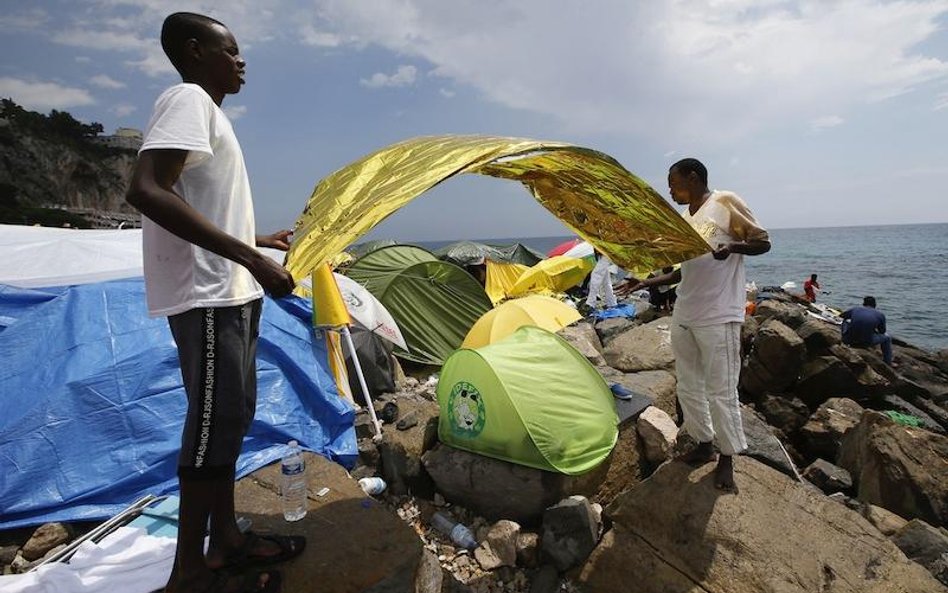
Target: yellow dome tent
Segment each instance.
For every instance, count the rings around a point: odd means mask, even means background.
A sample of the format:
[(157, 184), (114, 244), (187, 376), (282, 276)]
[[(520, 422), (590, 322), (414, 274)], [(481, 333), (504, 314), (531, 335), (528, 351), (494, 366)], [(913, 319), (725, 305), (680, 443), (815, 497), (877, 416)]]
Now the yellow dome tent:
[(555, 256), (542, 261), (525, 271), (517, 280), (508, 292), (512, 296), (517, 296), (535, 292), (545, 292), (560, 293), (581, 283), (595, 266), (595, 262), (587, 258), (575, 258), (563, 256)]
[(538, 295), (531, 295), (525, 297), (509, 300), (484, 314), (470, 329), (461, 346), (463, 348), (477, 348), (500, 341), (523, 326), (535, 326), (553, 332), (557, 331), (583, 317), (574, 308), (554, 298)]

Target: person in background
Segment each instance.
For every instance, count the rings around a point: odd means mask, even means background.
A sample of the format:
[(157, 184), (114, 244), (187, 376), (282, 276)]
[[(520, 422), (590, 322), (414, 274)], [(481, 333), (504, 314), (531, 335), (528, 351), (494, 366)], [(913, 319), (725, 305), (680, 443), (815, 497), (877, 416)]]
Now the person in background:
[(612, 264), (611, 260), (607, 256), (597, 251), (595, 253), (597, 259), (596, 264), (590, 275), (587, 297), (585, 301), (585, 310), (592, 313), (596, 308), (598, 299), (601, 295), (606, 308), (612, 308), (617, 306), (617, 300), (613, 288), (611, 274), (609, 269)]
[[(280, 573), (274, 570), (240, 573), (233, 570), (281, 562), (301, 553), (306, 543), (302, 537), (242, 533), (236, 524), (234, 493), (235, 467), (244, 437), (252, 422), (256, 401), (256, 347), (264, 291), (275, 297), (286, 296), (295, 286), (289, 271), (257, 250), (257, 246), (288, 250), (291, 231), (286, 230), (265, 236), (256, 235), (252, 197), (242, 152), (229, 120), (220, 107), (225, 95), (238, 93), (244, 83), (245, 62), (230, 31), (218, 20), (192, 13), (175, 13), (164, 19), (160, 45), (184, 81), (165, 90), (156, 101), (125, 199), (143, 214), (143, 259), (149, 315), (167, 317), (177, 348), (188, 405), (177, 468), (180, 487), (179, 525), (175, 561), (164, 593), (197, 592), (280, 592)], [(206, 528), (210, 534), (207, 553), (204, 546)]]
[(817, 280), (817, 274), (812, 274), (804, 283), (804, 292), (807, 300), (812, 303), (816, 301), (816, 291), (821, 288)]
[(872, 296), (866, 296), (863, 301), (863, 305), (849, 309), (841, 314), (843, 321), (841, 328), (843, 343), (851, 346), (864, 348), (879, 344), (882, 353), (884, 362), (889, 365), (894, 367), (891, 341), (891, 337), (887, 335), (886, 318), (884, 314), (876, 309), (876, 299)]
[(768, 234), (760, 225), (742, 199), (732, 192), (708, 189), (708, 169), (699, 161), (689, 157), (672, 165), (668, 174), (670, 192), (675, 202), (688, 206), (682, 217), (712, 246), (713, 251), (683, 263), (679, 270), (622, 287), (622, 293), (655, 286), (678, 283), (676, 304), (672, 316), (671, 338), (676, 367), (678, 400), (683, 411), (685, 431), (698, 442), (698, 446), (682, 460), (694, 464), (702, 464), (715, 459), (712, 441), (716, 439), (721, 453), (714, 475), (715, 487), (726, 490), (736, 490), (732, 456), (745, 451), (747, 444), (742, 423), (737, 387), (741, 365), (740, 336), (745, 313), (745, 284), (744, 257), (766, 253), (771, 247)]
[[(673, 310), (674, 303), (677, 297), (675, 285), (661, 285), (652, 287), (648, 289), (650, 303), (656, 310), (669, 312)], [(667, 266), (660, 271), (650, 274), (649, 278), (671, 273), (675, 270), (675, 266)]]

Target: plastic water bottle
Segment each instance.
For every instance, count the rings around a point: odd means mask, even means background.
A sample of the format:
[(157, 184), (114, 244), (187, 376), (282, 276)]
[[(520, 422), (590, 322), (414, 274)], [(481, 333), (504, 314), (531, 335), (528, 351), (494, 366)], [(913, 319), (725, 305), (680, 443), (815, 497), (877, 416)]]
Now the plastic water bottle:
[(470, 529), (464, 525), (455, 521), (444, 513), (438, 512), (432, 516), (432, 526), (440, 532), (448, 536), (456, 546), (470, 550), (476, 548), (478, 543)]
[(288, 444), (288, 449), (281, 462), (282, 482), (282, 498), (283, 514), (286, 521), (297, 521), (305, 517), (307, 510), (307, 485), (305, 473), (305, 463), (297, 440), (291, 440)]
[(379, 477), (366, 477), (358, 480), (358, 482), (363, 491), (368, 495), (376, 495), (381, 493), (386, 489), (387, 485), (383, 479)]

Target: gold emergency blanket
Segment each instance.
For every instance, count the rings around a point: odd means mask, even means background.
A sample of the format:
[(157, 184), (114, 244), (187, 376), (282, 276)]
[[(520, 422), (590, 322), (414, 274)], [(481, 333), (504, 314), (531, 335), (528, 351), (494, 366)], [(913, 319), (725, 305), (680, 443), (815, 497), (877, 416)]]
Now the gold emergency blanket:
[(398, 209), (436, 184), (460, 173), (474, 173), (523, 182), (539, 202), (579, 236), (593, 244), (619, 266), (639, 275), (710, 252), (710, 247), (655, 190), (604, 153), (572, 145), (515, 138), (453, 135), (413, 138), (384, 148), (335, 172), (319, 182), (296, 224), (295, 238), (288, 255), (287, 268), (298, 282), (317, 266), (333, 257)]

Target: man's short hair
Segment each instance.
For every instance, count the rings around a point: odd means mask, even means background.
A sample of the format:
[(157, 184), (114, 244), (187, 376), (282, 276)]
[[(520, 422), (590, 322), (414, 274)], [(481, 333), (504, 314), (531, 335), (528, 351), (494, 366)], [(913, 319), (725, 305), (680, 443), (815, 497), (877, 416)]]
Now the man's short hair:
[(170, 15), (164, 20), (161, 32), (161, 46), (174, 67), (181, 73), (185, 64), (184, 60), (186, 46), (188, 39), (207, 40), (212, 25), (225, 26), (215, 19), (199, 14), (187, 12), (178, 12)]
[(876, 306), (876, 299), (872, 296), (866, 296), (863, 300), (863, 306), (865, 306), (875, 308)]
[(693, 158), (685, 158), (675, 163), (670, 167), (670, 171), (677, 171), (681, 174), (686, 176), (692, 173), (695, 173), (703, 184), (707, 185), (708, 179), (708, 172), (706, 167), (699, 161)]
[(811, 274), (811, 279), (817, 279), (817, 274)]

